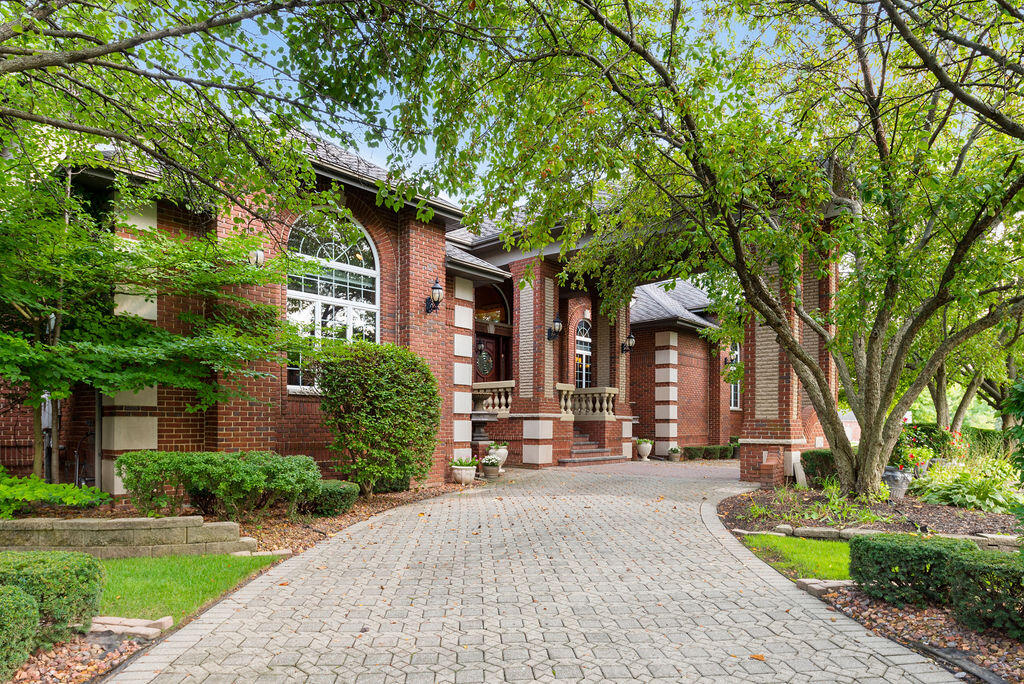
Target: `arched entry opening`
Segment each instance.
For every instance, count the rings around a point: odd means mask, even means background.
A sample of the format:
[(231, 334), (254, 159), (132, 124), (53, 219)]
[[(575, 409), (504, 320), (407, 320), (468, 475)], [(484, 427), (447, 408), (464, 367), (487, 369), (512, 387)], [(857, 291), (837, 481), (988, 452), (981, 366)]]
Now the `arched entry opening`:
[(474, 382), (494, 382), (512, 379), (511, 366), (511, 342), (512, 330), (509, 304), (504, 294), (496, 285), (485, 285), (475, 288), (475, 308), (474, 312), (476, 340), (474, 375)]

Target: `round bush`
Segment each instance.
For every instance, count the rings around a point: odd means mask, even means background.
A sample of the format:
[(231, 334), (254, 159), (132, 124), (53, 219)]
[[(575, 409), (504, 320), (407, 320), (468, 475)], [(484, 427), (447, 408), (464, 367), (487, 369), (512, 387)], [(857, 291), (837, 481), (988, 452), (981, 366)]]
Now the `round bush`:
[(379, 481), (400, 478), (422, 479), (428, 472), (436, 446), (440, 417), (440, 399), (437, 382), (425, 360), (405, 348), (390, 344), (379, 345), (361, 341), (336, 346), (331, 360), (323, 362), (317, 368), (318, 387), (321, 393), (321, 410), (334, 437), (331, 448), (336, 456), (335, 468), (349, 480), (358, 484), (363, 494), (371, 495)]
[(38, 603), (33, 598), (18, 587), (0, 585), (0, 681), (6, 681), (28, 658), (32, 651), (39, 623)]
[(830, 449), (810, 449), (801, 453), (800, 458), (800, 462), (807, 477), (812, 479), (819, 480), (829, 476), (837, 475), (837, 469), (835, 463), (834, 457)]
[(320, 491), (303, 506), (304, 511), (321, 517), (340, 515), (351, 509), (360, 492), (359, 486), (354, 483), (338, 480), (323, 480)]
[(0, 585), (16, 586), (34, 599), (38, 603), (39, 617), (39, 629), (36, 639), (38, 645), (47, 646), (67, 638), (73, 630), (84, 633), (88, 631), (93, 617), (98, 613), (102, 582), (102, 569), (97, 559), (86, 553), (54, 551), (29, 551), (25, 552), (0, 552)]

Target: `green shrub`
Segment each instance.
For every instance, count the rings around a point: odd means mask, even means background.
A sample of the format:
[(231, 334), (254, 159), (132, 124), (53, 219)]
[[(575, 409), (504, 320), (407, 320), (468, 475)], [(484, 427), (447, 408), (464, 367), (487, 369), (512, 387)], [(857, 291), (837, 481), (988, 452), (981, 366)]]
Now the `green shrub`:
[(359, 486), (354, 483), (338, 480), (324, 480), (318, 493), (303, 505), (303, 511), (322, 517), (339, 515), (349, 511), (359, 495)]
[(33, 598), (18, 587), (0, 585), (0, 681), (7, 681), (28, 658), (32, 652), (39, 623), (38, 603)]
[(811, 449), (801, 453), (800, 462), (803, 468), (805, 475), (810, 479), (821, 480), (827, 477), (837, 475), (837, 470), (831, 449)]
[(55, 484), (47, 483), (36, 476), (20, 477), (7, 476), (0, 468), (0, 518), (12, 518), (18, 512), (29, 509), (38, 504), (46, 504), (79, 508), (93, 507), (109, 501), (111, 497), (106, 493), (94, 487), (76, 487), (70, 484)]
[(381, 480), (410, 478), (419, 480), (425, 477), (431, 464), (440, 423), (440, 397), (437, 382), (425, 360), (408, 349), (394, 345), (356, 341), (340, 345), (332, 350), (333, 358), (319, 364), (316, 370), (321, 397), (320, 408), (335, 439), (330, 447), (336, 455), (336, 468), (345, 478), (358, 484), (363, 494), (372, 494)]
[(687, 460), (695, 460), (703, 458), (704, 456), (705, 447), (701, 446), (687, 446), (683, 448), (683, 457)]
[(908, 491), (927, 503), (947, 505), (976, 509), (996, 513), (1011, 513), (1016, 506), (1024, 504), (1024, 500), (1019, 491), (1019, 474), (1011, 461), (1000, 457), (985, 457), (953, 461), (932, 466), (924, 477), (913, 480)]
[(398, 477), (396, 478), (385, 478), (378, 481), (374, 487), (374, 491), (378, 493), (388, 493), (409, 491), (411, 484), (411, 477)]
[(898, 605), (948, 602), (954, 572), (951, 561), (952, 557), (973, 556), (979, 553), (977, 546), (969, 540), (919, 537), (914, 535), (880, 534), (854, 537), (850, 543), (850, 574), (865, 593)]
[(266, 451), (236, 452), (174, 452), (138, 451), (121, 454), (115, 462), (115, 468), (136, 507), (143, 513), (152, 514), (169, 507), (173, 512), (180, 512), (187, 497), (195, 507), (206, 514), (221, 513), (235, 519), (242, 511), (255, 512), (279, 503), (287, 503), (291, 509), (319, 492), (321, 476), (317, 464), (307, 456), (282, 456)]
[(16, 586), (37, 601), (39, 614), (39, 630), (35, 640), (37, 644), (45, 647), (68, 637), (73, 631), (88, 632), (93, 617), (98, 613), (102, 581), (102, 571), (98, 560), (91, 555), (76, 552), (44, 551), (10, 552), (0, 552), (0, 585)]
[(985, 551), (975, 555), (952, 558), (950, 565), (952, 571), (950, 601), (957, 617), (963, 624), (980, 631), (989, 628), (1001, 629), (1014, 639), (1024, 639), (1024, 557), (1019, 553), (1010, 554), (997, 551)]

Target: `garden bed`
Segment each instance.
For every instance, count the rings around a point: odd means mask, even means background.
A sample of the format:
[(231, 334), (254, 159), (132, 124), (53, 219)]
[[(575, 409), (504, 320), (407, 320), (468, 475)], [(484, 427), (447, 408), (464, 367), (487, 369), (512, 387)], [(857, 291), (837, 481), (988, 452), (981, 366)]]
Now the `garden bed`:
[(345, 513), (337, 516), (319, 518), (305, 517), (290, 517), (282, 510), (241, 523), (242, 535), (256, 538), (258, 550), (265, 551), (287, 548), (297, 554), (332, 536), (341, 530), (392, 508), (457, 491), (461, 491), (477, 485), (477, 481), (470, 485), (447, 484), (435, 487), (413, 489), (408, 491), (377, 494), (368, 499), (362, 497), (358, 498), (352, 508)]
[(15, 674), (11, 682), (15, 684), (41, 683), (46, 684), (82, 684), (99, 678), (126, 660), (147, 644), (144, 640), (105, 635), (89, 634), (61, 643), (51, 650), (35, 653)]
[(1012, 515), (988, 513), (956, 507), (924, 503), (910, 496), (897, 503), (877, 502), (860, 505), (879, 519), (869, 521), (850, 519), (839, 522), (825, 518), (813, 518), (803, 514), (818, 505), (827, 504), (828, 498), (820, 491), (784, 488), (777, 490), (759, 490), (730, 497), (720, 501), (718, 513), (724, 525), (730, 529), (739, 528), (752, 531), (769, 531), (781, 524), (788, 524), (794, 527), (830, 527), (835, 528), (858, 527), (895, 532), (920, 532), (969, 535), (976, 534), (1014, 534), (1019, 521)]
[(1017, 683), (1024, 682), (1024, 644), (996, 631), (976, 632), (962, 625), (952, 616), (952, 609), (932, 606), (918, 607), (911, 605), (900, 607), (868, 596), (858, 589), (850, 588), (827, 594), (822, 598), (832, 606), (876, 633), (916, 650), (922, 651), (914, 642), (920, 642), (939, 649), (954, 649), (969, 660), (990, 670), (1009, 681)]

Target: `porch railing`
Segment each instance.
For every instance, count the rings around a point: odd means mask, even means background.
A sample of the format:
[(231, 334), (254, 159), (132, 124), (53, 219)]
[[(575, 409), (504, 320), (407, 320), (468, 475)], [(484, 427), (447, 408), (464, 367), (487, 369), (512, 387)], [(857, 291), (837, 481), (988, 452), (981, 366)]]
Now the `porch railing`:
[(615, 402), (619, 389), (614, 387), (591, 387), (589, 388), (576, 388), (571, 395), (572, 412), (577, 420), (603, 420), (612, 418), (615, 414)]
[(572, 397), (576, 390), (575, 385), (568, 383), (556, 383), (555, 386), (558, 396), (559, 404), (563, 419), (572, 417), (573, 412)]
[(512, 394), (515, 387), (515, 380), (475, 383), (472, 387), (473, 403), (473, 411), (501, 414), (507, 415), (510, 411)]

